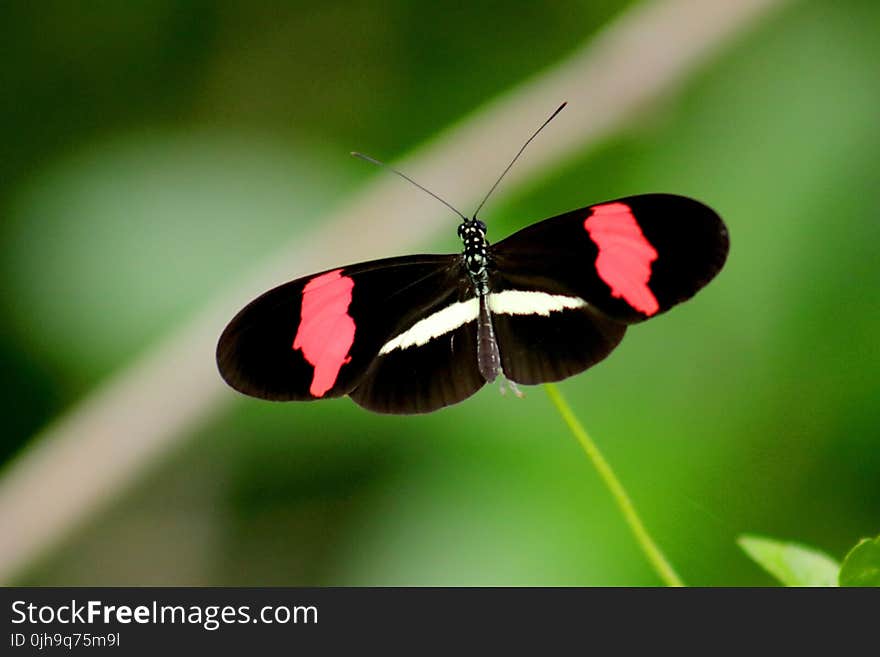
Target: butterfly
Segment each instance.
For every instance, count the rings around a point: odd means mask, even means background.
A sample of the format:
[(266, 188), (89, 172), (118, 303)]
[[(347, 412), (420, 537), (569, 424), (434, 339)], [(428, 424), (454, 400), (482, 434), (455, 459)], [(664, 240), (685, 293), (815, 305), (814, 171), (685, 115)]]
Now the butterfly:
[[(671, 194), (642, 194), (594, 204), (539, 221), (493, 244), (486, 239), (487, 226), (475, 216), (502, 178), (498, 179), (470, 219), (405, 175), (391, 169), (453, 209), (463, 219), (457, 230), (463, 245), (461, 253), (395, 257), (339, 267), (284, 283), (252, 301), (231, 320), (219, 339), (216, 356), (220, 374), (231, 387), (247, 395), (268, 400), (307, 401), (347, 396), (363, 407), (379, 413), (409, 414), (430, 412), (461, 401), (498, 378), (518, 393), (517, 383), (529, 385), (560, 380), (583, 371), (605, 358), (621, 341), (628, 326), (649, 319), (692, 297), (722, 270), (729, 248), (728, 230), (718, 214), (698, 200)], [(525, 143), (501, 177), (535, 137), (566, 104), (562, 105)]]

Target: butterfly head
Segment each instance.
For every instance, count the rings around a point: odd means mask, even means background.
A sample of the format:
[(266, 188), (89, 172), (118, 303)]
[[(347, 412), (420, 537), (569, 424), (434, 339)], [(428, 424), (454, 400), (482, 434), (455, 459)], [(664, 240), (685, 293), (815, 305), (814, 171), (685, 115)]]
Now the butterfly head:
[(478, 219), (474, 218), (463, 221), (458, 228), (458, 236), (467, 244), (468, 240), (475, 239), (484, 239), (487, 229), (485, 223)]

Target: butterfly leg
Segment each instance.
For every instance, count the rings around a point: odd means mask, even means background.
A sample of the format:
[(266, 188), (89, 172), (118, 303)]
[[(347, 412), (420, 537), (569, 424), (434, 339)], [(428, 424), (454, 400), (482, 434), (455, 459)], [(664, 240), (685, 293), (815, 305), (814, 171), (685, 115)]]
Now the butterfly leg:
[(502, 395), (506, 395), (507, 390), (510, 389), (511, 391), (516, 397), (521, 399), (525, 397), (525, 393), (521, 391), (515, 382), (509, 379), (502, 375), (500, 386), (500, 391)]

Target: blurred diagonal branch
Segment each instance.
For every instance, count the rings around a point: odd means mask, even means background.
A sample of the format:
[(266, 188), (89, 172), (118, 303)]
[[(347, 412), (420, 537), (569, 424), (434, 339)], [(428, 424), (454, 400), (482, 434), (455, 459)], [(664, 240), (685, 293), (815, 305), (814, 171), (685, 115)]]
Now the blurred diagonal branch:
[[(299, 237), (268, 262), (240, 288), (228, 291), (151, 351), (115, 375), (33, 439), (29, 448), (7, 469), (0, 483), (0, 582), (9, 582), (19, 569), (42, 554), (119, 491), (191, 429), (236, 396), (221, 383), (214, 366), (214, 344), (224, 324), (241, 305), (268, 286), (325, 267), (403, 252), (425, 242), (438, 227), (451, 225), (449, 213), (428, 200), (422, 206), (412, 190), (392, 176), (377, 174), (376, 180), (339, 209), (315, 223), (321, 227), (305, 240)], [(674, 91), (717, 50), (785, 0), (665, 0), (643, 3), (620, 16), (569, 58), (493, 101), (418, 150), (396, 166), (460, 203), (481, 198), (525, 135), (564, 99), (570, 109), (547, 129), (505, 181), (506, 189), (560, 163), (612, 133), (658, 97)], [(376, 226), (376, 230), (354, 242), (338, 239), (363, 225)]]

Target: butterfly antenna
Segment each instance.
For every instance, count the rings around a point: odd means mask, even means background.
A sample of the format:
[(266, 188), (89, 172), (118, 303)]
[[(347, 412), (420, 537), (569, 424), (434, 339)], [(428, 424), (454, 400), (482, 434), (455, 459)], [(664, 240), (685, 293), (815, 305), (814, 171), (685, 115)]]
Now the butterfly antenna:
[(567, 104), (567, 102), (563, 102), (554, 112), (531, 136), (523, 145), (496, 181), (477, 208), (472, 216), (475, 218), (485, 203), (507, 173), (532, 140), (558, 115)]
[(454, 212), (466, 222), (467, 218), (449, 203), (437, 195), (415, 181), (412, 178), (388, 165), (371, 157), (358, 152), (351, 152), (351, 155), (358, 158), (379, 166), (385, 167), (394, 173), (403, 178), (445, 205)]

